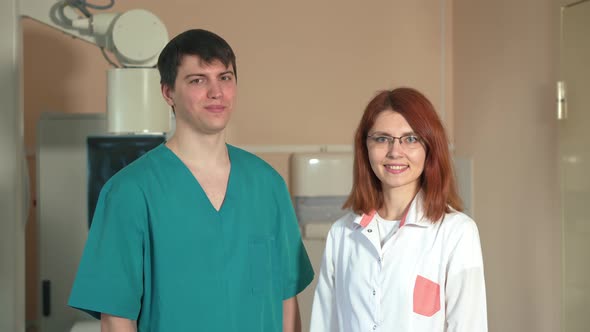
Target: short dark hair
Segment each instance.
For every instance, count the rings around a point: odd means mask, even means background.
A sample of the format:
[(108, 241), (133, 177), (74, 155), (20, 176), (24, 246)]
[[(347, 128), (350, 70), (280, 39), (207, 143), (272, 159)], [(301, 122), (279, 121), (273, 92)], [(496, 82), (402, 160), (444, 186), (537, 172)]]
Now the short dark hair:
[(434, 222), (453, 209), (463, 211), (462, 203), (457, 190), (447, 135), (439, 117), (430, 101), (420, 92), (411, 88), (402, 87), (389, 91), (382, 91), (369, 102), (363, 114), (355, 135), (354, 144), (353, 186), (350, 194), (343, 208), (350, 208), (358, 214), (367, 213), (380, 208), (384, 204), (384, 200), (381, 183), (372, 170), (368, 159), (367, 136), (369, 131), (374, 125), (379, 114), (389, 110), (398, 113), (403, 116), (415, 133), (422, 138), (426, 152), (426, 157), (423, 172), (421, 176), (421, 188), (424, 193), (424, 203), (425, 216)]
[(160, 83), (173, 88), (177, 76), (178, 68), (181, 64), (184, 55), (195, 55), (205, 62), (209, 64), (217, 60), (227, 67), (231, 64), (233, 68), (234, 74), (237, 80), (236, 57), (230, 45), (221, 37), (216, 34), (206, 30), (200, 29), (191, 29), (180, 34), (170, 40), (159, 55), (157, 66), (161, 77)]

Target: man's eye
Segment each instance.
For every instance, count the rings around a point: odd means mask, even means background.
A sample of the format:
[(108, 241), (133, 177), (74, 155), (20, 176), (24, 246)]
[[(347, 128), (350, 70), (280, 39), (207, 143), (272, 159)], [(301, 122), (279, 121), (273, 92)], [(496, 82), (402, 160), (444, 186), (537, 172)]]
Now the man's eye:
[(222, 75), (221, 80), (226, 81), (231, 81), (232, 79), (233, 78), (229, 75), (225, 75), (227, 76), (223, 76)]
[(189, 82), (193, 84), (198, 84), (203, 82), (203, 79), (199, 78), (195, 79), (194, 79)]
[(410, 144), (418, 143), (419, 140), (417, 136), (407, 136), (405, 137), (404, 138), (404, 142)]
[(378, 137), (374, 137), (375, 142), (380, 143), (385, 143), (390, 141), (390, 138), (386, 136), (376, 136)]

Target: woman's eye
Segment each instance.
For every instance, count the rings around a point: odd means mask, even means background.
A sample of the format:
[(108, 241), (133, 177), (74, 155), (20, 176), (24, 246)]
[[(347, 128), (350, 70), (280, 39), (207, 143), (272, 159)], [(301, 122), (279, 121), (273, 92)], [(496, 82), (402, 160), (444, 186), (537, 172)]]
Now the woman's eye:
[(378, 143), (384, 143), (389, 142), (389, 138), (385, 136), (378, 136), (373, 139)]
[(413, 136), (406, 136), (404, 140), (405, 142), (410, 144), (417, 143), (419, 141), (418, 138), (419, 137)]

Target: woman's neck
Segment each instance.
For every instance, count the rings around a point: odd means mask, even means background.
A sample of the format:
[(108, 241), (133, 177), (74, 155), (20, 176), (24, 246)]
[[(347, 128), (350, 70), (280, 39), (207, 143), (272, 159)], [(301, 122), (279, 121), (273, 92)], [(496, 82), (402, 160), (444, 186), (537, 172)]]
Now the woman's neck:
[(383, 196), (384, 202), (382, 207), (377, 211), (382, 218), (389, 220), (401, 220), (412, 201), (420, 188), (418, 187), (401, 187), (397, 188), (390, 188), (383, 191)]

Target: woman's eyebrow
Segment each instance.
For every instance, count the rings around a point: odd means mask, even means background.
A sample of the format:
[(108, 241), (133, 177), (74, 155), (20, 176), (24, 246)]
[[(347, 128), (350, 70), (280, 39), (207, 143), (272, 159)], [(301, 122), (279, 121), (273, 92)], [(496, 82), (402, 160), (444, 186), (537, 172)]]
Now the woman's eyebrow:
[[(372, 135), (378, 135), (394, 137), (393, 135), (387, 132), (383, 131), (376, 131), (371, 134)], [(416, 133), (412, 131), (403, 133), (402, 134), (400, 137), (409, 136), (416, 136)]]

